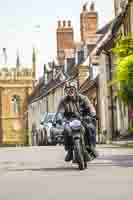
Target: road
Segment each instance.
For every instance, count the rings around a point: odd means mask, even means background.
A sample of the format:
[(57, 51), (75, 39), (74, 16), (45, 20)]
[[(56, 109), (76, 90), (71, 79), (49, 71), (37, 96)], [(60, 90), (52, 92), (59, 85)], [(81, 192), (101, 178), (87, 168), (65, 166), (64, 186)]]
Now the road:
[(76, 165), (72, 165), (71, 163), (64, 163), (64, 152), (63, 147), (56, 146), (58, 147), (28, 147), (4, 148), (0, 148), (0, 200), (69, 200), (83, 200), (87, 199), (96, 200), (133, 200), (133, 149), (106, 148), (102, 146), (98, 148), (100, 154), (99, 158), (95, 160), (88, 164), (88, 169), (84, 171), (79, 171)]

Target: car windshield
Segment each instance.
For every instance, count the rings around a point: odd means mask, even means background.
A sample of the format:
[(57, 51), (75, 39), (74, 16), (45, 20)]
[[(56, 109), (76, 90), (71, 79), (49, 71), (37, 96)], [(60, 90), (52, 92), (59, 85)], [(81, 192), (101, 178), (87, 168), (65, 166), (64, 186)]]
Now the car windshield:
[(44, 121), (44, 123), (48, 123), (49, 121), (53, 121), (55, 114), (53, 113), (48, 113)]

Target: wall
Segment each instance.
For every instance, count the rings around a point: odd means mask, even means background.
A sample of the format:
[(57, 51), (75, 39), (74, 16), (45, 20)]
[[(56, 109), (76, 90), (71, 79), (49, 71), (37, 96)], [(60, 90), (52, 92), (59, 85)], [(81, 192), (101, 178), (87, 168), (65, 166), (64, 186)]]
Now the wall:
[(46, 112), (57, 112), (57, 108), (59, 103), (61, 99), (64, 95), (64, 86), (61, 84), (56, 88), (50, 91), (47, 96), (44, 97), (28, 105), (28, 119), (29, 137), (29, 143), (32, 144), (31, 137), (33, 126), (37, 129), (41, 128), (40, 127), (40, 121), (42, 117), (42, 115)]
[(109, 141), (111, 137), (111, 130), (112, 132), (110, 125), (110, 119), (108, 105), (109, 107), (108, 96), (108, 90), (107, 81), (106, 64), (106, 56), (105, 54), (101, 54), (99, 60), (99, 104), (100, 118), (100, 122), (101, 132), (107, 131), (107, 136)]
[[(0, 81), (0, 85), (1, 89), (0, 88), (1, 96), (1, 106), (2, 106), (0, 115), (1, 121), (1, 127), (3, 135), (2, 138), (2, 143), (11, 144), (24, 144), (26, 139), (25, 136), (26, 132), (26, 124), (27, 124), (25, 120), (28, 120), (24, 117), (27, 109), (27, 98), (29, 90), (29, 88), (22, 85), (18, 85), (15, 81), (14, 84), (10, 85), (5, 82), (3, 86)], [(20, 111), (15, 113), (13, 110), (13, 106), (12, 99), (14, 95), (17, 95), (20, 99), (20, 103), (19, 110)]]

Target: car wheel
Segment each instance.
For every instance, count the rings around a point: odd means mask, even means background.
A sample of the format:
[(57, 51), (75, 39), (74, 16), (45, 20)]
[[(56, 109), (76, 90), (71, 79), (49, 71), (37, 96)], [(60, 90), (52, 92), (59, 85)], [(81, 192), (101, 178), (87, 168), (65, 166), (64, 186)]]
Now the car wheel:
[(39, 135), (37, 130), (36, 132), (35, 143), (36, 145), (34, 146), (39, 146)]
[(51, 128), (50, 133), (51, 141), (51, 145), (54, 145), (55, 147), (56, 143), (54, 140), (54, 138), (53, 133)]
[(36, 146), (36, 138), (35, 131), (32, 131), (32, 146)]
[(44, 143), (43, 141), (44, 145), (48, 145), (48, 140), (47, 133), (48, 132), (44, 131)]
[(42, 146), (46, 145), (45, 144), (45, 130), (41, 130), (42, 143)]
[(39, 129), (39, 146), (41, 146), (42, 142), (41, 131)]
[(40, 130), (40, 146), (44, 145), (43, 144), (43, 139), (42, 130)]

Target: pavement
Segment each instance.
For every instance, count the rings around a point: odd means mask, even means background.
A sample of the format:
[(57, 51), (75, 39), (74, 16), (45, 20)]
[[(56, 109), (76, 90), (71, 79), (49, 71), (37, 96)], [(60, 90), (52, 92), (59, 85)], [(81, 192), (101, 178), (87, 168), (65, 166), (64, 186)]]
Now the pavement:
[(121, 145), (128, 145), (133, 144), (133, 140), (122, 140), (120, 141), (112, 141), (112, 144)]
[(81, 171), (78, 170), (77, 166), (71, 163), (64, 163), (64, 157), (65, 153), (62, 146), (42, 147), (32, 147), (0, 148), (0, 200), (69, 200), (82, 200), (88, 199), (95, 200), (133, 200), (133, 149), (123, 148), (119, 148), (109, 145), (99, 145), (98, 148), (99, 153), (99, 157), (88, 164), (88, 169)]
[(127, 134), (125, 135), (120, 135), (122, 136), (118, 139), (116, 140), (118, 141), (112, 141), (112, 144), (125, 145), (133, 145), (133, 134)]

